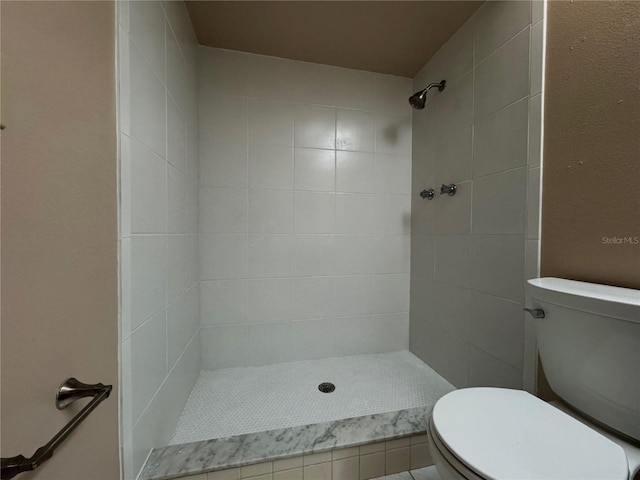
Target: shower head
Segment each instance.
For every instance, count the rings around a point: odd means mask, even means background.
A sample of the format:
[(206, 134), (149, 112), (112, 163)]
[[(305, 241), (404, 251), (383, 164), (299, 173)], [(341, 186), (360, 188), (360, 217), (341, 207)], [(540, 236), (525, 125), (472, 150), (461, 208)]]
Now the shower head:
[(434, 83), (430, 84), (422, 90), (414, 94), (409, 98), (409, 102), (412, 107), (416, 109), (422, 109), (425, 107), (426, 99), (427, 92), (432, 88), (437, 87), (439, 91), (443, 91), (445, 88), (446, 82), (447, 81), (443, 80), (439, 83)]

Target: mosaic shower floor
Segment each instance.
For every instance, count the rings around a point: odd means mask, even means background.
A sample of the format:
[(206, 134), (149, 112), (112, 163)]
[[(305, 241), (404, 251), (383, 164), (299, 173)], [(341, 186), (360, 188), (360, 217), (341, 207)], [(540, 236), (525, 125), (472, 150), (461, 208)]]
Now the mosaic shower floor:
[[(382, 354), (363, 355), (261, 366), (202, 371), (188, 399), (171, 441), (171, 445), (324, 422), (419, 407), (431, 408), (439, 398), (455, 388), (409, 351)], [(333, 393), (323, 393), (318, 390), (318, 384), (331, 381), (335, 386)]]

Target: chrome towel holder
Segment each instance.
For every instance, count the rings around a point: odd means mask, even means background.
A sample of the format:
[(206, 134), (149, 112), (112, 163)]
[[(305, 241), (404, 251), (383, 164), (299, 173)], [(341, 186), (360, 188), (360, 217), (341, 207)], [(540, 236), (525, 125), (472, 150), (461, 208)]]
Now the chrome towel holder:
[(36, 450), (32, 457), (27, 458), (22, 455), (11, 457), (1, 458), (0, 479), (5, 480), (10, 479), (21, 473), (34, 470), (51, 458), (55, 450), (102, 401), (109, 397), (112, 390), (112, 385), (94, 384), (85, 384), (72, 377), (64, 381), (60, 386), (56, 395), (56, 407), (61, 410), (66, 408), (79, 399), (90, 396), (94, 398), (77, 414), (46, 444)]

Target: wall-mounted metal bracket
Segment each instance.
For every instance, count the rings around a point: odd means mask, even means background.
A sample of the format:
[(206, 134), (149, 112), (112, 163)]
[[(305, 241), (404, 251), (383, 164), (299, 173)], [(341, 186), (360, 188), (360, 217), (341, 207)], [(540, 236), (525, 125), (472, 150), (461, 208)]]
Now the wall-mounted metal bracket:
[(112, 389), (112, 385), (94, 384), (85, 384), (74, 378), (69, 378), (60, 386), (56, 396), (56, 405), (58, 409), (64, 409), (77, 400), (89, 396), (94, 398), (61, 429), (48, 443), (36, 450), (32, 457), (27, 458), (22, 455), (11, 457), (1, 458), (0, 475), (1, 480), (8, 480), (23, 472), (35, 470), (47, 460), (51, 458), (55, 450), (99, 404), (109, 396)]

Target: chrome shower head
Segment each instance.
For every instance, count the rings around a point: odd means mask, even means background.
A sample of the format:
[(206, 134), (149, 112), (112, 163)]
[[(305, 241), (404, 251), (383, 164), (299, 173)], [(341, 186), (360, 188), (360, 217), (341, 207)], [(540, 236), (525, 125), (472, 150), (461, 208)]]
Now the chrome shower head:
[(416, 109), (424, 109), (426, 101), (426, 96), (428, 91), (432, 88), (437, 87), (439, 91), (444, 91), (447, 81), (443, 80), (439, 83), (432, 83), (422, 90), (414, 94), (409, 98), (409, 102), (412, 107)]

